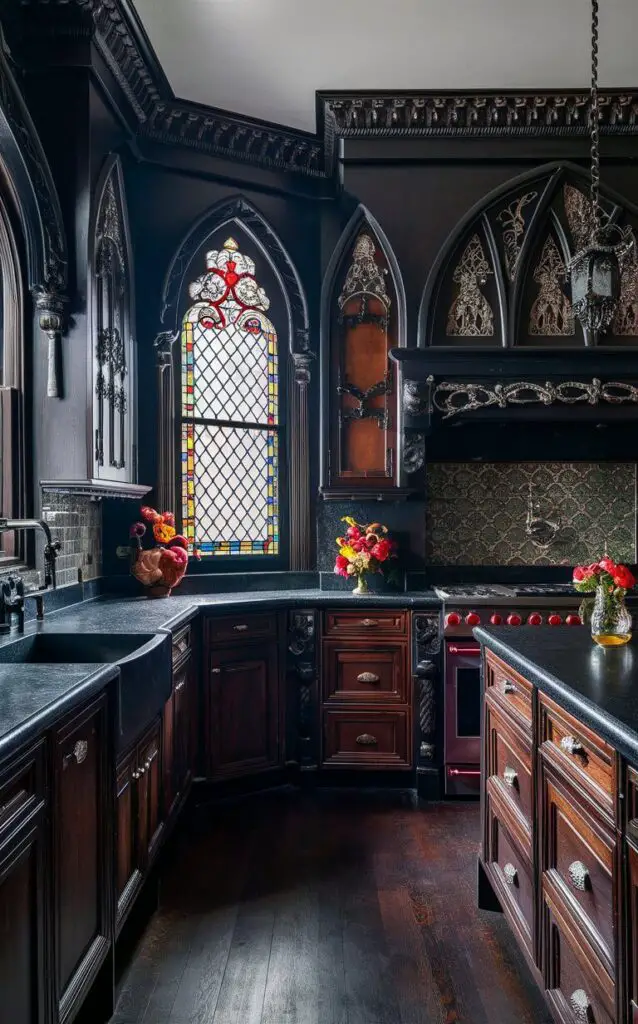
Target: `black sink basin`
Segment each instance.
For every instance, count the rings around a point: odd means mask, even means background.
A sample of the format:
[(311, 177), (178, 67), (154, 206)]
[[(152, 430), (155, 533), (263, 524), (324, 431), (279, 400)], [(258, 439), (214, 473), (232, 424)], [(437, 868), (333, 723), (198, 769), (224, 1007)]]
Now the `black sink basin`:
[(164, 634), (136, 633), (60, 633), (47, 631), (28, 635), (0, 646), (0, 664), (39, 664), (43, 665), (78, 664), (117, 664), (120, 672), (117, 689), (116, 749), (120, 751), (128, 747), (153, 720), (161, 710), (171, 692), (172, 672), (170, 635)]

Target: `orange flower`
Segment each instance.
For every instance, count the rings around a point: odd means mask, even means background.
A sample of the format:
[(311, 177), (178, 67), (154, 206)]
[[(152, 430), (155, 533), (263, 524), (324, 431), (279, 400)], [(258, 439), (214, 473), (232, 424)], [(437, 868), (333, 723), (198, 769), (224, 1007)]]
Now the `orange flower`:
[(161, 544), (167, 543), (176, 535), (176, 531), (174, 527), (163, 522), (159, 521), (153, 525), (153, 534), (156, 541)]

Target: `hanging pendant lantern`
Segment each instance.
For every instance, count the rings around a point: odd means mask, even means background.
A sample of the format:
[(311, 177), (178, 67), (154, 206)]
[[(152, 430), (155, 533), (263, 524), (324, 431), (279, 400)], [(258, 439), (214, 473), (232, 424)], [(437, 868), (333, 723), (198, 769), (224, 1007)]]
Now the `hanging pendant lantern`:
[(620, 294), (622, 261), (635, 242), (631, 226), (623, 228), (608, 224), (602, 225), (599, 197), (600, 171), (599, 139), (598, 80), (598, 0), (592, 0), (591, 58), (592, 62), (590, 117), (591, 167), (590, 209), (588, 219), (589, 242), (571, 258), (567, 268), (570, 273), (573, 311), (584, 329), (587, 345), (597, 333), (604, 332), (612, 323)]

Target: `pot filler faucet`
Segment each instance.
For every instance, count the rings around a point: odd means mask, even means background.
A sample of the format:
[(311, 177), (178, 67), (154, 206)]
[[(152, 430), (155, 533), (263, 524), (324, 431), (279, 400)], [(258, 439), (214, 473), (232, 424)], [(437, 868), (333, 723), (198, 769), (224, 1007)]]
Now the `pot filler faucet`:
[(13, 614), (18, 616), (18, 632), (24, 632), (24, 603), (27, 598), (35, 598), (37, 619), (41, 621), (44, 617), (43, 596), (44, 592), (50, 589), (56, 589), (56, 558), (61, 546), (59, 542), (53, 542), (49, 525), (44, 520), (30, 519), (8, 519), (0, 516), (0, 534), (12, 531), (42, 530), (45, 535), (46, 541), (44, 552), (44, 585), (41, 589), (25, 593), (23, 580), (18, 574), (10, 574), (0, 579), (0, 633), (10, 632)]

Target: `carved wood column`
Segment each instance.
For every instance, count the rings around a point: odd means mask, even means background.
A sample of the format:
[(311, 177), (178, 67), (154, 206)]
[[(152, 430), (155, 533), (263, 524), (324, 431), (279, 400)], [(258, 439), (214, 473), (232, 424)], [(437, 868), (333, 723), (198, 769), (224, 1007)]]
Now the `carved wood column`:
[(157, 507), (162, 510), (176, 511), (176, 478), (175, 459), (176, 439), (174, 366), (173, 355), (173, 347), (178, 335), (170, 332), (159, 332), (154, 343), (156, 354), (158, 392), (158, 418), (157, 427), (158, 449), (157, 453), (158, 463), (155, 494)]
[(312, 566), (312, 538), (310, 518), (310, 465), (308, 407), (308, 394), (311, 376), (312, 352), (292, 352), (290, 363), (290, 385), (289, 446), (290, 470), (289, 481), (290, 499), (289, 503), (290, 525), (290, 570), (295, 571), (309, 570)]

